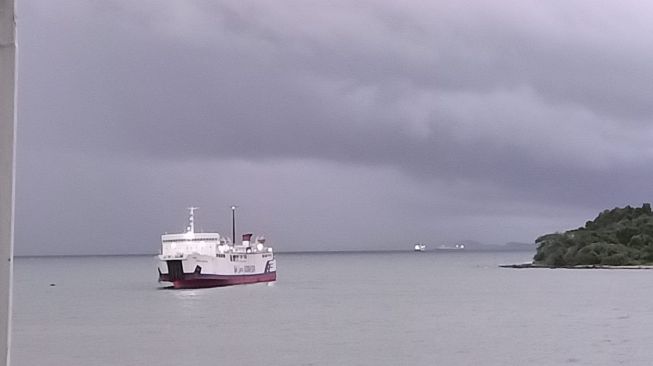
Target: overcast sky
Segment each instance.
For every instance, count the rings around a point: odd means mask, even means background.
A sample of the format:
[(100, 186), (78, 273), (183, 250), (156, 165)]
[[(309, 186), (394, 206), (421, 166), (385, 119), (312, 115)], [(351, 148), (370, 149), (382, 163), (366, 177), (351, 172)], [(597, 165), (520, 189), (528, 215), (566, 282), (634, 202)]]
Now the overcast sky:
[(541, 234), (578, 227), (603, 209), (652, 201), (653, 158), (653, 5), (640, 1), (601, 2), (593, 1), (302, 1), (18, 0), (19, 65), (16, 230), (16, 254), (157, 253), (162, 232), (180, 232), (186, 227), (188, 205), (198, 206), (197, 227), (231, 235), (230, 205), (238, 204), (238, 230), (264, 234), (277, 250), (409, 249), (416, 240), (436, 246), (469, 239), (485, 243), (532, 242)]

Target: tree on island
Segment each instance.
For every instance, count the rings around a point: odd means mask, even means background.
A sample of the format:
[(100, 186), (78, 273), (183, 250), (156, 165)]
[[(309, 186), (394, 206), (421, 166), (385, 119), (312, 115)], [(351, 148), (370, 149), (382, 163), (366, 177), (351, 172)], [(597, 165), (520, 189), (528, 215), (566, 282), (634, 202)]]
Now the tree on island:
[(587, 221), (584, 227), (562, 233), (556, 233), (544, 235), (536, 239), (538, 246), (533, 263), (550, 266), (601, 265), (640, 265), (653, 263), (653, 215), (650, 203), (644, 203), (641, 208), (626, 207), (603, 211), (592, 221)]

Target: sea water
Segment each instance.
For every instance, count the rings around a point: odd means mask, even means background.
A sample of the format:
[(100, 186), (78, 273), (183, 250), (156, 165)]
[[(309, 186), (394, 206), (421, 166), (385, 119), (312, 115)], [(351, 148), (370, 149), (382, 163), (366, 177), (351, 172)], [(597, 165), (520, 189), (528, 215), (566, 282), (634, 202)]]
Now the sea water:
[(156, 260), (152, 257), (73, 257), (19, 258), (15, 259), (12, 349), (12, 366), (63, 365), (372, 365), (651, 365), (653, 356), (653, 270), (588, 270), (502, 269), (498, 264), (528, 262), (534, 253), (526, 252), (479, 253), (471, 252), (277, 254), (278, 279), (276, 283), (193, 290), (170, 290), (157, 283)]

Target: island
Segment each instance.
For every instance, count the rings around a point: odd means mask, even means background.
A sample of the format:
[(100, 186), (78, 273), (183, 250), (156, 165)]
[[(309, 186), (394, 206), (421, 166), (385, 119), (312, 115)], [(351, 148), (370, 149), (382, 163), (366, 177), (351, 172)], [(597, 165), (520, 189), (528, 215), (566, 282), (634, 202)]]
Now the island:
[(650, 203), (644, 203), (640, 209), (629, 206), (602, 211), (593, 221), (587, 221), (583, 227), (561, 233), (555, 233), (544, 235), (536, 239), (537, 250), (532, 263), (519, 268), (545, 267), (554, 268), (564, 267), (571, 268), (606, 268), (615, 267), (646, 268), (653, 265), (653, 215)]

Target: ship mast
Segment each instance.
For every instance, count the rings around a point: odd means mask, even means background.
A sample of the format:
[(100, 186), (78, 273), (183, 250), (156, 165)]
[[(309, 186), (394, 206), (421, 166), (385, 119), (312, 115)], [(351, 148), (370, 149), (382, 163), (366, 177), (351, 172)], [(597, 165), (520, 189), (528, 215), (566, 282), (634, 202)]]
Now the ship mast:
[(237, 206), (233, 205), (231, 206), (232, 214), (232, 243), (235, 247), (236, 243), (236, 230), (235, 217), (235, 213)]
[(0, 365), (9, 365), (10, 354), (11, 302), (13, 262), (14, 220), (15, 174), (16, 85), (16, 38), (15, 7), (14, 0), (0, 0)]
[(189, 217), (189, 225), (187, 228), (187, 232), (192, 233), (194, 233), (194, 211), (200, 208), (196, 207), (189, 207), (190, 214)]

